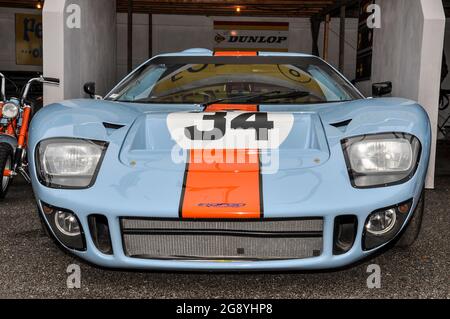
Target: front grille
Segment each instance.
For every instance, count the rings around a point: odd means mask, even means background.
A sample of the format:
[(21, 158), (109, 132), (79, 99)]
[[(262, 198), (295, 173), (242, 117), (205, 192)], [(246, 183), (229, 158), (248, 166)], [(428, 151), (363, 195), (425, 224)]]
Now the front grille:
[(137, 258), (168, 259), (203, 259), (207, 260), (224, 259), (272, 260), (281, 259), (297, 259), (313, 257), (321, 254), (322, 246), (323, 219), (238, 220), (228, 221), (203, 220), (199, 221), (121, 218), (124, 250), (127, 256)]

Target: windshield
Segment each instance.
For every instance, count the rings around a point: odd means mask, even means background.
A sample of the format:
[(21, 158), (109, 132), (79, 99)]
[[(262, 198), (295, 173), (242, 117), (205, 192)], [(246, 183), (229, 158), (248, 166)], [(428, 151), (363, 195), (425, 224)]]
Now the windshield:
[(138, 69), (122, 82), (108, 95), (106, 99), (125, 102), (148, 103), (206, 104), (217, 103), (236, 104), (245, 102), (271, 104), (300, 104), (325, 103), (347, 101), (361, 98), (360, 94), (344, 79), (327, 64), (321, 60), (313, 57), (177, 57), (158, 57)]

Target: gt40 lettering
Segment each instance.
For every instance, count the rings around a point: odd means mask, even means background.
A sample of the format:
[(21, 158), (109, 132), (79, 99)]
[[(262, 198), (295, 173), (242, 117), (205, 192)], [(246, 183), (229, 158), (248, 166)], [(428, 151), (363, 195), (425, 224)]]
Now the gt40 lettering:
[(238, 208), (246, 206), (246, 204), (244, 203), (200, 203), (196, 206), (202, 207), (206, 207), (211, 208), (209, 207), (216, 208)]

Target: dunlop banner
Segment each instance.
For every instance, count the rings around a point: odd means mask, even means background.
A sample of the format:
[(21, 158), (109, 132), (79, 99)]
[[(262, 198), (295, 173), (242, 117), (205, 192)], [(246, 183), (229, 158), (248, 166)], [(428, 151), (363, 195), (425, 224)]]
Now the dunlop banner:
[(15, 14), (16, 30), (16, 65), (42, 65), (43, 61), (42, 54), (42, 15), (20, 14)]
[(214, 49), (217, 51), (232, 51), (236, 50), (245, 51), (277, 51), (284, 52), (288, 51), (289, 37), (289, 23), (279, 22), (252, 22), (230, 21), (214, 21)]

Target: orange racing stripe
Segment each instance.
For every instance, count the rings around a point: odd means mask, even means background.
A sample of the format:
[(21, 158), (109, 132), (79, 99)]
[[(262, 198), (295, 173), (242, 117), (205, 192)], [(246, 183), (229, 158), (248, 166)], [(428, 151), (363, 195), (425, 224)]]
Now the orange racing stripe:
[[(180, 217), (190, 219), (257, 219), (263, 217), (262, 191), (262, 182), (260, 170), (259, 150), (240, 149), (228, 150), (191, 149), (185, 174), (180, 205)], [(206, 108), (204, 112), (224, 110), (238, 110), (255, 112), (259, 110), (257, 105), (211, 105)]]
[(229, 111), (233, 110), (236, 111), (240, 111), (257, 112), (258, 110), (257, 106), (256, 105), (242, 104), (211, 104), (203, 111), (208, 112), (223, 111), (227, 110)]
[(218, 51), (214, 53), (214, 56), (257, 56), (258, 54), (258, 52), (254, 51)]

